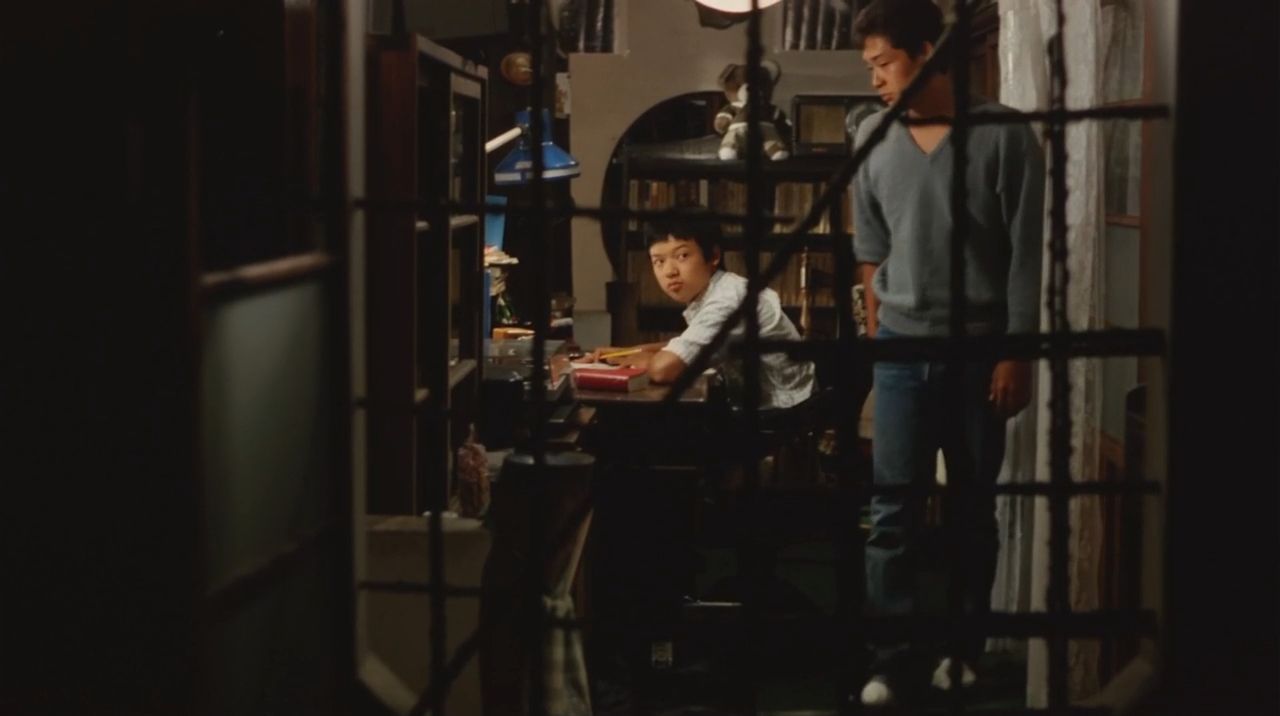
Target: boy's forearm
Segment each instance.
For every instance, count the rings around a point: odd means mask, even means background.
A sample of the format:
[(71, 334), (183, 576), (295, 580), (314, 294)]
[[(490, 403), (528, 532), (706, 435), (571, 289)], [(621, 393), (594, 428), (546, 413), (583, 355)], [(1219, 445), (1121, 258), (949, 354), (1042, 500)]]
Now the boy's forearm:
[(683, 360), (673, 352), (660, 350), (650, 356), (647, 366), (647, 370), (650, 380), (656, 383), (670, 383), (675, 381), (687, 367)]

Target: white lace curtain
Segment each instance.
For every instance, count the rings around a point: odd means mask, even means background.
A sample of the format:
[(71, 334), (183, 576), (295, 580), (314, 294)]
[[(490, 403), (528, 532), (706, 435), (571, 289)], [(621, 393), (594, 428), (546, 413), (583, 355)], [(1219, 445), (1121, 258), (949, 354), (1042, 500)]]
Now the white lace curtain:
[[(1069, 322), (1074, 331), (1101, 327), (1103, 204), (1101, 128), (1095, 123), (1077, 123), (1067, 129), (1069, 199), (1066, 208), (1069, 231)], [(1022, 611), (1045, 610), (1049, 569), (1049, 519), (1046, 499), (1000, 498), (998, 506), (1002, 548), (993, 597), (995, 610)], [(1001, 102), (1022, 111), (1049, 108), (1049, 41), (1058, 30), (1055, 0), (999, 0), (1000, 32)], [(1097, 0), (1071, 0), (1066, 3), (1065, 50), (1068, 69), (1067, 104), (1070, 109), (1101, 104), (1100, 10)], [(1001, 476), (1003, 482), (1047, 482), (1049, 478), (1049, 375), (1047, 362), (1040, 362), (1032, 406), (1010, 422), (1007, 449)], [(1097, 438), (1100, 422), (1100, 368), (1097, 361), (1070, 361), (1071, 465), (1073, 480), (1097, 480), (1098, 451)], [(1102, 528), (1100, 507), (1096, 498), (1071, 500), (1071, 606), (1077, 610), (1097, 608), (1100, 602), (1099, 542)], [(994, 648), (1026, 649), (1028, 665), (1027, 703), (1032, 707), (1047, 706), (1048, 664), (1046, 645), (1041, 639), (1024, 644), (997, 639)], [(1072, 698), (1082, 698), (1098, 690), (1098, 645), (1074, 641), (1070, 654)], [(1042, 311), (1041, 328), (1048, 329), (1048, 314)], [(1045, 277), (1048, 273), (1049, 252), (1045, 252)], [(1046, 219), (1045, 239), (1050, 238)]]

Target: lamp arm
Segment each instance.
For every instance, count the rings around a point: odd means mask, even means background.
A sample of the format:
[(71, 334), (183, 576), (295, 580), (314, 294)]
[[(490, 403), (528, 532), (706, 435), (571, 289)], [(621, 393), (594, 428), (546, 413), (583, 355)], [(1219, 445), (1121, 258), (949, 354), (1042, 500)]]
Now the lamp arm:
[(516, 126), (497, 136), (487, 141), (485, 145), (485, 153), (488, 154), (518, 138), (523, 133), (524, 129), (520, 126)]

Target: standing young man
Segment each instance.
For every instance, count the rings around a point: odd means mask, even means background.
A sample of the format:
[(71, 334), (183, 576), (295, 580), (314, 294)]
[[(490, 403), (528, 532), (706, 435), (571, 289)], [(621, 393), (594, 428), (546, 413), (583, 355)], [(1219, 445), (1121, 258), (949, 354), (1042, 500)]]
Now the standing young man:
[[(869, 333), (877, 340), (906, 336), (944, 336), (950, 333), (953, 149), (949, 124), (911, 125), (896, 123), (859, 169), (855, 182), (855, 251), (868, 305)], [(1031, 369), (1024, 361), (963, 363), (877, 363), (874, 370), (875, 395), (873, 469), (876, 485), (926, 484), (935, 478), (937, 451), (943, 451), (950, 484), (990, 485), (996, 481), (1004, 453), (1005, 421), (1028, 405)], [(1023, 124), (972, 126), (967, 140), (968, 231), (965, 252), (966, 332), (970, 335), (1037, 332), (1041, 278), (1044, 166), (1042, 151), (1031, 129)], [(893, 105), (930, 56), (943, 31), (942, 13), (931, 0), (874, 0), (855, 19), (855, 36), (875, 88), (885, 102)], [(866, 545), (867, 600), (870, 614), (896, 615), (916, 613), (923, 498), (895, 494), (872, 497), (872, 530)], [(966, 614), (988, 613), (998, 548), (994, 498), (972, 495), (955, 500), (948, 508), (959, 529), (949, 541), (950, 557), (962, 575)], [(867, 705), (890, 704), (914, 676), (925, 676), (932, 666), (934, 687), (950, 688), (950, 658), (941, 658), (914, 674), (912, 647), (896, 638), (873, 642), (875, 656), (860, 699)], [(955, 91), (949, 74), (935, 74), (909, 104), (907, 117), (949, 117), (955, 114)], [(985, 642), (979, 635), (963, 644), (962, 685), (969, 686), (977, 678), (973, 668)], [(976, 96), (969, 111), (979, 113), (1006, 108)], [(871, 117), (860, 126), (859, 145), (882, 117)]]

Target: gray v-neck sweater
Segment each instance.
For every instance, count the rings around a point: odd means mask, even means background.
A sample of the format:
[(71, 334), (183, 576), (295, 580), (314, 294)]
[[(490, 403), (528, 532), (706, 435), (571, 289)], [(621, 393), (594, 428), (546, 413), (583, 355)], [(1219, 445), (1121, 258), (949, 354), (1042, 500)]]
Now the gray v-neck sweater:
[[(854, 180), (854, 249), (857, 262), (878, 264), (872, 286), (880, 302), (878, 320), (892, 331), (907, 335), (947, 335), (949, 331), (951, 237), (953, 225), (950, 194), (954, 155), (950, 133), (931, 153), (925, 154), (902, 123), (896, 123), (859, 169)], [(1030, 127), (1023, 124), (974, 126), (970, 128), (968, 178), (969, 231), (965, 251), (966, 330), (971, 333), (1022, 333), (1038, 331), (1039, 321), (1044, 208), (1044, 155)], [(856, 138), (859, 146), (883, 117), (883, 112), (864, 120)], [(1008, 109), (986, 101), (973, 107), (974, 112)]]

